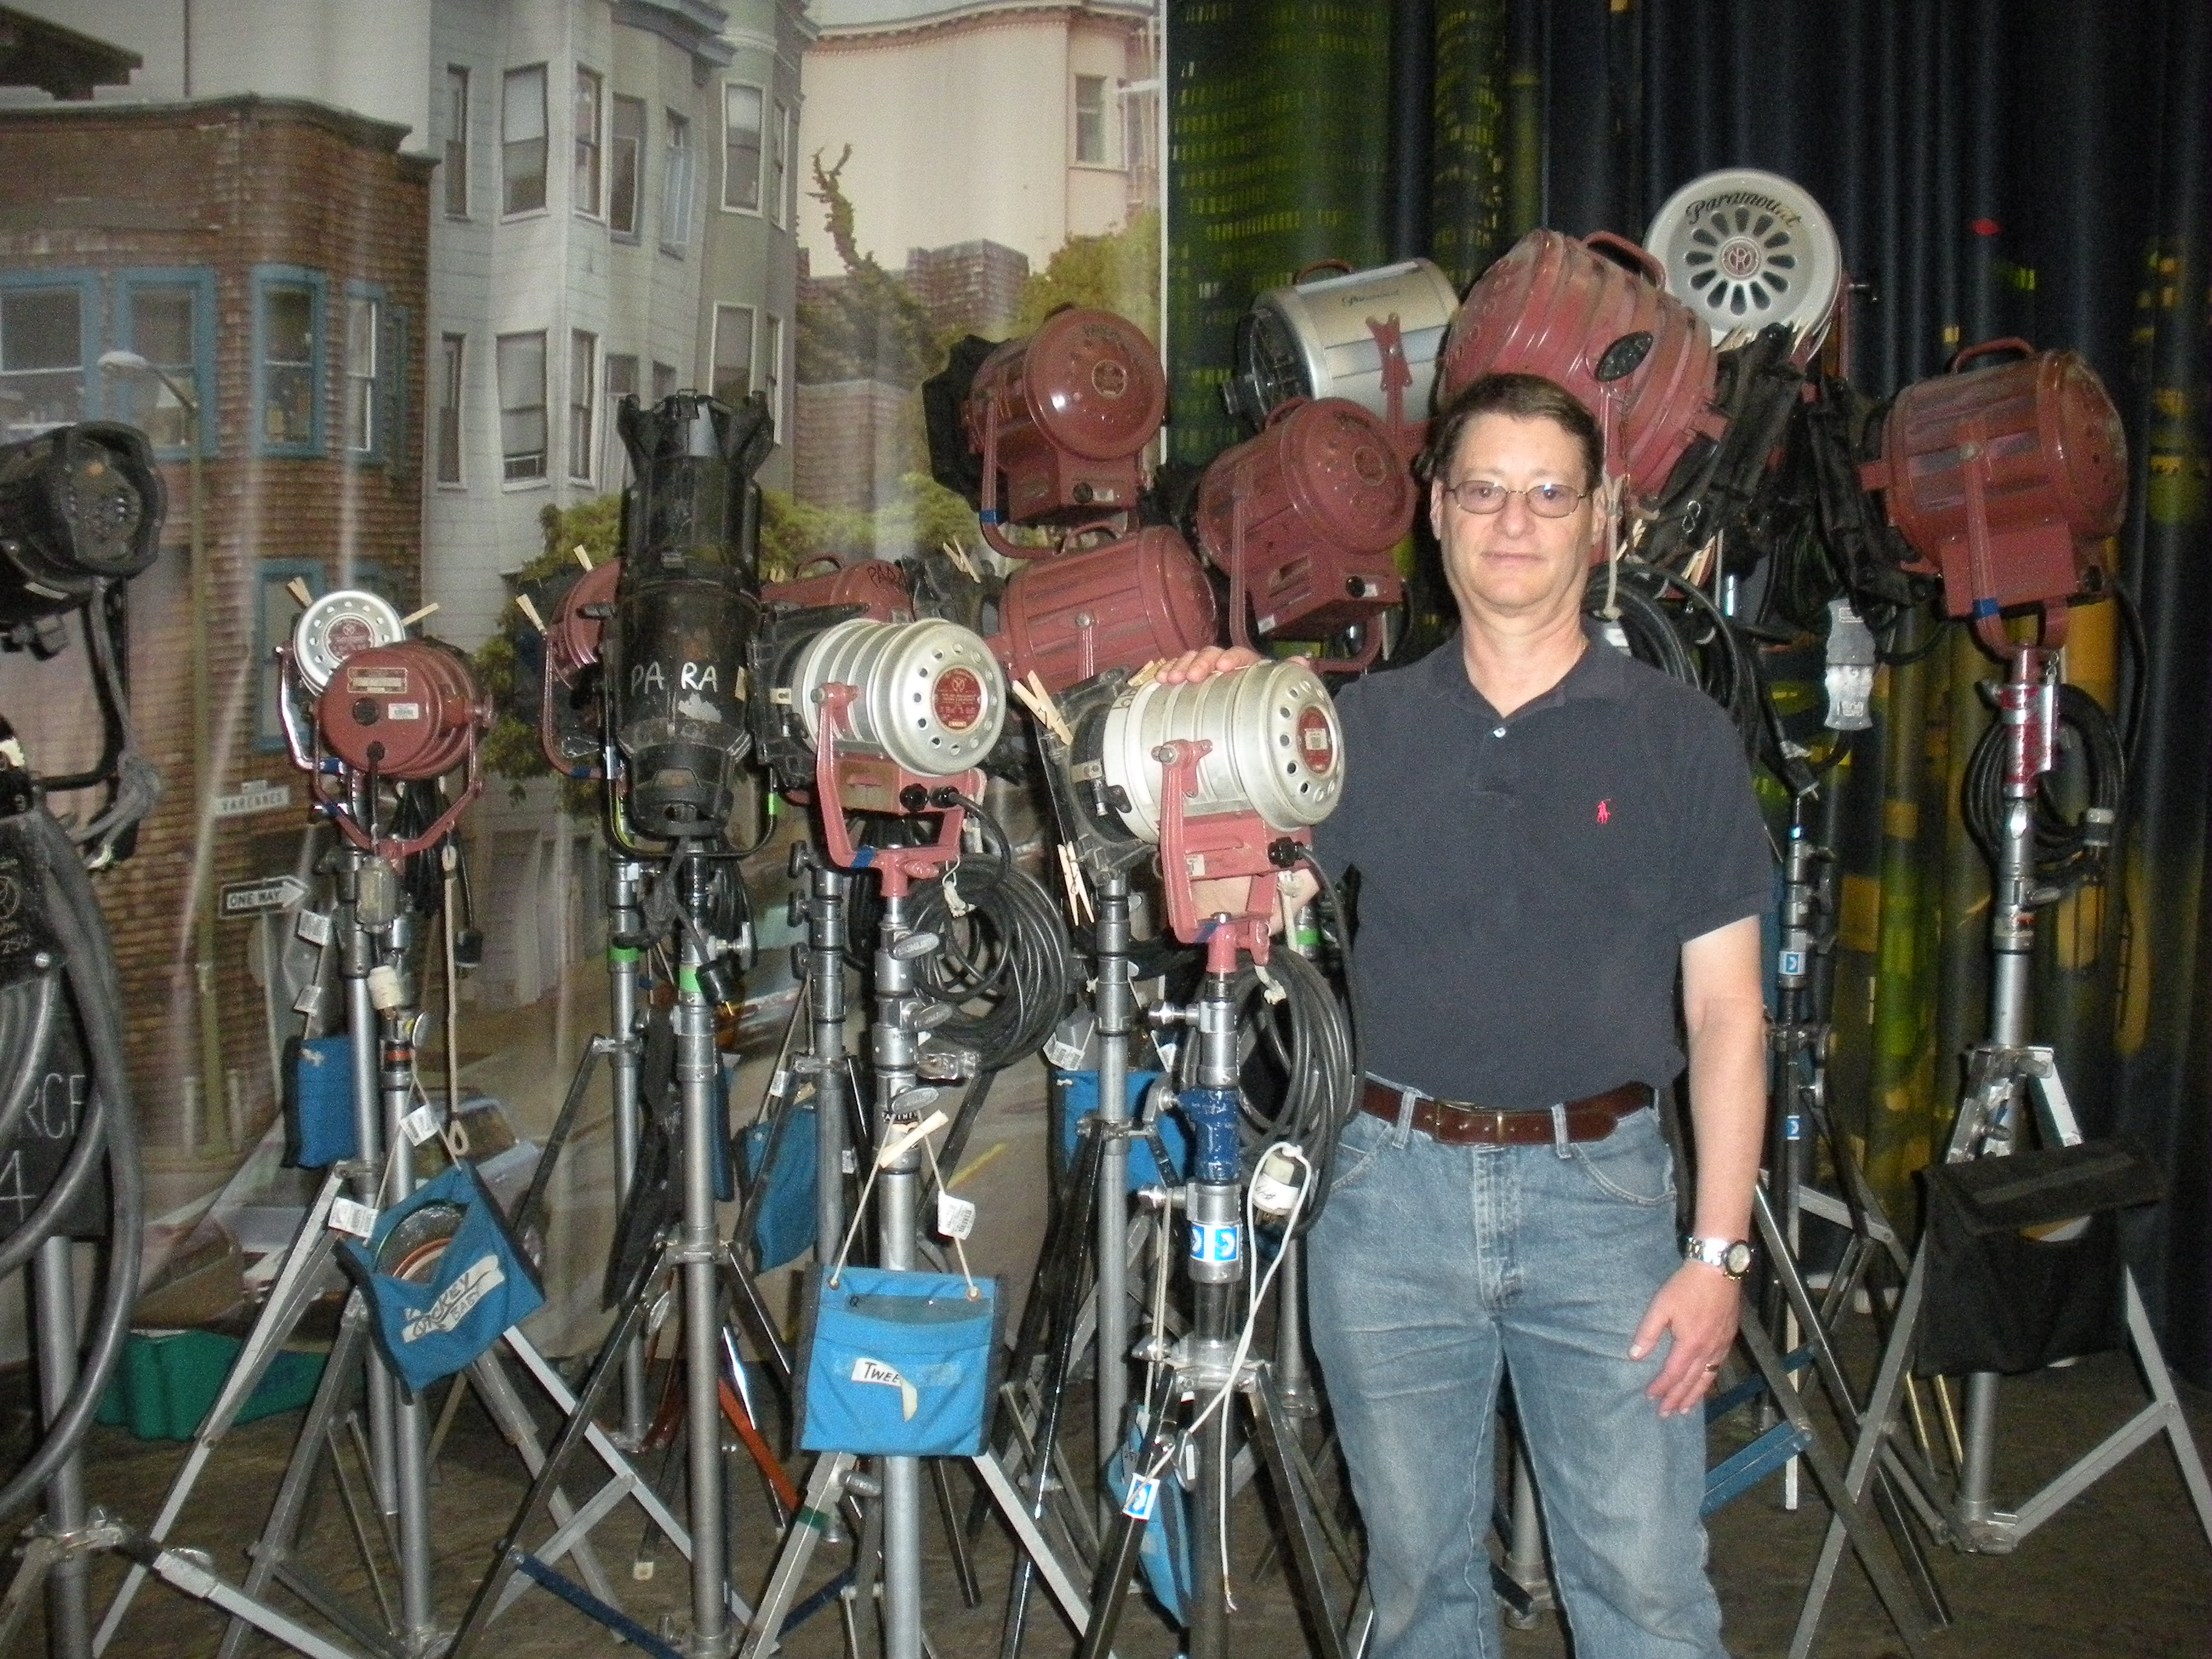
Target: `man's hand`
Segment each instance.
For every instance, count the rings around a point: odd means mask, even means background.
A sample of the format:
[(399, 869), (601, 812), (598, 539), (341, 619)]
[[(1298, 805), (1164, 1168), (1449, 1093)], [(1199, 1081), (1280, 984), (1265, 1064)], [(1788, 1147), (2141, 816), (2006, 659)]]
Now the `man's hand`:
[(1249, 647), (1207, 646), (1191, 650), (1161, 665), (1155, 677), (1160, 683), (1171, 684), (1196, 683), (1261, 662), (1265, 659)]
[(1628, 1358), (1639, 1360), (1652, 1351), (1662, 1334), (1671, 1334), (1673, 1342), (1661, 1370), (1645, 1392), (1657, 1402), (1662, 1417), (1695, 1409), (1713, 1383), (1737, 1334), (1741, 1286), (1719, 1270), (1699, 1262), (1686, 1261), (1654, 1297), (1632, 1340)]

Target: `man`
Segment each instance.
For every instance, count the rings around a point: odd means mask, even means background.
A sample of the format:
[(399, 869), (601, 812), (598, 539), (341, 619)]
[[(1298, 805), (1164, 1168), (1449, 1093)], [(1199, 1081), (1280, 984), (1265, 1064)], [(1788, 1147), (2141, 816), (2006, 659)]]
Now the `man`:
[[(1581, 617), (1602, 462), (1600, 429), (1571, 393), (1533, 375), (1490, 375), (1470, 385), (1438, 420), (1425, 464), (1431, 513), (1462, 624), (1457, 638), (1409, 668), (1361, 680), (1343, 692), (1347, 793), (1316, 840), (1325, 868), (1361, 871), (1358, 956), (1366, 1094), (1339, 1148), (1335, 1184), (1308, 1251), (1311, 1332), (1368, 1536), (1378, 1659), (1488, 1659), (1501, 1650), (1485, 1542), (1493, 1498), (1493, 1431), (1500, 1380), (1507, 1375), (1536, 1474), (1559, 1594), (1583, 1659), (1721, 1655), (1718, 1607), (1705, 1571), (1703, 1399), (1734, 1339), (1765, 1103), (1758, 916), (1769, 901), (1771, 862), (1740, 742), (1716, 705), (1595, 640)], [(1675, 996), (1678, 969), (1697, 1160), (1696, 1207), (1688, 1252), (1676, 1235), (1673, 1164), (1651, 1102), (1683, 1069)], [(1250, 658), (1212, 650), (1179, 659), (1166, 678), (1199, 679)]]

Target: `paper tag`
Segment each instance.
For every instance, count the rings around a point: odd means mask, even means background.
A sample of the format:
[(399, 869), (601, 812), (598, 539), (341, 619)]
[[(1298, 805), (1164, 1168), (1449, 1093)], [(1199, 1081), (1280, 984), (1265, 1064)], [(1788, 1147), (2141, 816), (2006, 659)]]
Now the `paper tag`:
[(937, 1195), (937, 1231), (946, 1237), (964, 1241), (971, 1236), (976, 1216), (976, 1206), (972, 1202), (945, 1191), (940, 1191)]
[(347, 1198), (340, 1197), (334, 1200), (329, 1215), (328, 1224), (331, 1230), (346, 1233), (365, 1239), (371, 1236), (377, 1224), (379, 1212), (374, 1207)]
[(303, 909), (295, 916), (295, 931), (297, 937), (307, 944), (319, 947), (325, 946), (330, 939), (332, 924), (329, 913)]
[(947, 867), (940, 879), (940, 886), (948, 911), (955, 918), (963, 917), (969, 914), (973, 908), (960, 893), (957, 883), (957, 870)]
[(1161, 1482), (1158, 1478), (1141, 1475), (1132, 1475), (1121, 1509), (1123, 1514), (1139, 1522), (1148, 1522), (1154, 1518)]
[(403, 1117), (400, 1124), (412, 1146), (420, 1146), (439, 1134), (439, 1127), (434, 1109), (427, 1103), (418, 1106)]

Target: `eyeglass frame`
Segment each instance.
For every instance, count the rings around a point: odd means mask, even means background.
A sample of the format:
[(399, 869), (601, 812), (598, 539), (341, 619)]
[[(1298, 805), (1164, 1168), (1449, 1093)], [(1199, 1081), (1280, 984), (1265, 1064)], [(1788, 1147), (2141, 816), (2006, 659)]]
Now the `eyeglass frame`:
[[(1508, 499), (1519, 495), (1533, 517), (1555, 521), (1571, 518), (1582, 503), (1595, 493), (1589, 490), (1577, 490), (1549, 480), (1518, 489), (1509, 489), (1491, 479), (1465, 478), (1454, 483), (1438, 482), (1437, 487), (1462, 511), (1474, 516), (1493, 516), (1504, 511)], [(1486, 485), (1500, 493), (1496, 506), (1486, 508), (1469, 506), (1462, 499), (1460, 491), (1473, 484)], [(1564, 512), (1545, 513), (1536, 504), (1535, 492), (1541, 490), (1559, 491), (1570, 498)]]

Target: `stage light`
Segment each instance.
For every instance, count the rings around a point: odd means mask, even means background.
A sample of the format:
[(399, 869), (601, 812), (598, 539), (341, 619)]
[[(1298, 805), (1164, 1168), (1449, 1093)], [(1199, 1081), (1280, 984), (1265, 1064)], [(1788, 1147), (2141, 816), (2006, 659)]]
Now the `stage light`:
[(1382, 641), (1375, 620), (1401, 602), (1404, 586), (1391, 555), (1411, 527), (1419, 495), (1384, 422), (1353, 402), (1332, 398), (1280, 405), (1260, 435), (1224, 453), (1209, 467), (1200, 487), (1195, 514), (1198, 541), (1213, 563), (1231, 577), (1230, 631), (1240, 646), (1275, 638), (1324, 641), (1354, 627), (1364, 634), (1357, 656), (1318, 665), (1351, 670), (1371, 662)]
[(1294, 398), (1346, 398), (1395, 428), (1417, 428), (1431, 416), (1437, 363), (1458, 299), (1448, 276), (1427, 259), (1413, 259), (1373, 269), (1309, 278), (1304, 272), (1290, 285), (1264, 291), (1237, 326), (1234, 375), (1224, 392), (1231, 412), (1258, 428), (1275, 410)]
[(1133, 668), (1212, 642), (1216, 630), (1216, 598), (1202, 568), (1178, 532), (1164, 526), (1152, 526), (1104, 545), (1024, 564), (1010, 576), (1000, 602), (1000, 630), (991, 641), (992, 648), (1018, 679), (1035, 672), (1048, 690), (1055, 693), (1112, 667)]
[(981, 514), (983, 532), (999, 551), (1013, 557), (1037, 557), (1052, 550), (1012, 544), (997, 532), (1000, 524), (1062, 527), (1093, 524), (1117, 514), (1134, 514), (1143, 486), (1139, 459), (1166, 416), (1166, 381), (1155, 346), (1134, 324), (1095, 307), (1069, 307), (1048, 318), (1033, 334), (998, 347), (978, 368), (966, 396), (964, 422), (969, 445), (981, 458)]
[[(2116, 409), (2094, 370), (2075, 351), (2036, 351), (2024, 341), (2002, 338), (1960, 352), (1950, 373), (1911, 386), (1894, 398), (1882, 428), (1881, 459), (1861, 468), (1862, 483), (1881, 493), (1889, 519), (1922, 561), (1906, 569), (1942, 575), (1947, 614), (1973, 618), (1986, 635), (2002, 612), (2039, 605), (2061, 611), (2071, 598), (2100, 593), (2106, 585), (2103, 542), (2119, 530), (2124, 517), (2127, 466), (2125, 436)], [(2008, 349), (2023, 354), (2016, 362), (1963, 373), (1984, 355)]]
[(407, 637), (398, 609), (380, 596), (363, 590), (339, 589), (325, 594), (309, 604), (295, 623), (292, 637), (292, 662), (305, 689), (312, 696), (320, 696), (345, 659), (367, 649), (397, 645)]
[(860, 558), (848, 562), (832, 560), (833, 569), (763, 586), (763, 602), (805, 609), (833, 606), (855, 606), (869, 619), (882, 623), (908, 622), (915, 619), (915, 606), (904, 571), (894, 561)]
[(146, 436), (134, 428), (117, 423), (89, 422), (62, 427), (0, 447), (0, 626), (29, 623), (71, 611), (88, 601), (98, 583), (131, 579), (149, 567), (156, 556), (167, 500)]
[(325, 744), (343, 764), (359, 774), (396, 781), (429, 781), (473, 762), (476, 745), (492, 720), (490, 703), (481, 693), (465, 656), (443, 642), (417, 639), (367, 647), (345, 655), (317, 699), (316, 720)]
[(998, 740), (1006, 711), (1004, 675), (983, 641), (967, 629), (937, 619), (890, 624), (855, 618), (836, 623), (816, 636), (795, 659), (787, 694), (811, 744), (820, 745), (828, 688), (845, 685), (854, 693), (836, 725), (836, 742), (841, 757), (884, 763), (915, 777), (933, 780), (960, 775), (977, 766)]
[(1556, 231), (1539, 228), (1524, 236), (1470, 289), (1451, 325), (1443, 349), (1437, 406), (1442, 409), (1472, 381), (1492, 372), (1519, 372), (1543, 376), (1565, 387), (1597, 416), (1605, 433), (1607, 470), (1625, 477), (1634, 496), (1656, 501), (1692, 446), (1722, 436), (1726, 421), (1713, 404), (1717, 384), (1716, 351), (1709, 330), (1695, 313), (1664, 289), (1667, 271), (1652, 256), (1626, 239), (1602, 233), (1578, 240)]
[(624, 547), (612, 629), (600, 641), (609, 677), (615, 740), (628, 765), (627, 811), (635, 830), (650, 836), (678, 840), (721, 833), (733, 805), (734, 775), (750, 744), (742, 672), (759, 611), (751, 545), (750, 480), (772, 446), (772, 422), (758, 396), (733, 409), (703, 395), (682, 392), (649, 410), (625, 399), (617, 420), (635, 480), (625, 498)]

